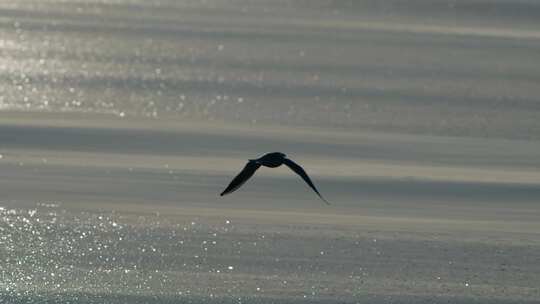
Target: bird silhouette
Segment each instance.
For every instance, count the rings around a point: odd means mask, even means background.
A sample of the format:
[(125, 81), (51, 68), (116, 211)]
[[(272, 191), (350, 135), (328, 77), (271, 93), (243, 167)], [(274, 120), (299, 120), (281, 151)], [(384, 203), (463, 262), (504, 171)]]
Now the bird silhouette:
[(249, 178), (253, 176), (256, 170), (261, 166), (275, 168), (284, 164), (301, 177), (311, 188), (326, 204), (331, 205), (319, 192), (305, 171), (302, 167), (286, 157), (285, 153), (277, 152), (269, 153), (257, 159), (250, 159), (243, 169), (230, 183), (227, 187), (220, 195), (222, 196), (230, 193), (241, 187)]

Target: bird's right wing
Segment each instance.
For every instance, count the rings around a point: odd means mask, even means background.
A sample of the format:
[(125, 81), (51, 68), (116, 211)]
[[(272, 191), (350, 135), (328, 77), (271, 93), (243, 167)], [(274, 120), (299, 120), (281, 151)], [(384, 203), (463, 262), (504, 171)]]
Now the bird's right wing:
[(222, 196), (232, 192), (236, 190), (242, 186), (255, 172), (260, 166), (260, 164), (259, 164), (254, 161), (249, 161), (245, 166), (241, 172), (234, 178), (228, 186), (220, 195)]
[(301, 177), (318, 196), (328, 205), (330, 205), (330, 204), (319, 192), (305, 171), (302, 167), (291, 160), (287, 158), (284, 159), (284, 164), (287, 166)]

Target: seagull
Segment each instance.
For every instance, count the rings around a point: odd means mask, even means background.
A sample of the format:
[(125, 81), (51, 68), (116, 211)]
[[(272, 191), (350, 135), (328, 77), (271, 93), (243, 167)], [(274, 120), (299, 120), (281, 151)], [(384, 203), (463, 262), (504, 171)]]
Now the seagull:
[(305, 171), (302, 167), (286, 157), (285, 153), (277, 152), (272, 153), (269, 153), (257, 159), (250, 159), (243, 169), (230, 183), (227, 187), (220, 195), (223, 196), (236, 190), (242, 186), (255, 172), (260, 166), (275, 168), (284, 164), (301, 177), (326, 204), (331, 205), (319, 192)]

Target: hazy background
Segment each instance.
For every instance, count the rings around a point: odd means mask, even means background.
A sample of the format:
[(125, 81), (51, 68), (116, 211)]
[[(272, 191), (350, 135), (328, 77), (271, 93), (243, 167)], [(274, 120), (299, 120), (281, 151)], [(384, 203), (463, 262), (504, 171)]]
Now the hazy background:
[[(523, 0), (289, 1), (16, 0), (0, 2), (0, 302), (46, 303), (209, 303), (534, 303), (540, 294), (540, 2)], [(304, 166), (331, 206), (323, 205), (299, 178), (285, 168), (259, 170), (254, 179), (228, 197), (217, 196), (248, 159), (270, 151), (282, 151)]]

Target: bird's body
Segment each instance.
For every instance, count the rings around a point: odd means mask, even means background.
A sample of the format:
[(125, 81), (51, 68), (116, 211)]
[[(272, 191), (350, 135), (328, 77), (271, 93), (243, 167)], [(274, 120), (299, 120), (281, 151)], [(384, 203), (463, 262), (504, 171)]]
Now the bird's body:
[(274, 153), (269, 153), (257, 159), (249, 160), (255, 162), (260, 165), (267, 167), (274, 168), (281, 166), (284, 162), (286, 155), (280, 152), (272, 152)]
[(241, 187), (255, 172), (260, 166), (263, 166), (271, 168), (275, 168), (284, 164), (300, 176), (317, 194), (326, 204), (330, 204), (321, 195), (303, 168), (291, 160), (287, 158), (285, 154), (280, 152), (275, 152), (271, 153), (268, 153), (257, 159), (250, 159), (243, 169), (231, 182), (228, 186), (221, 194), (221, 196), (225, 195), (234, 191)]

